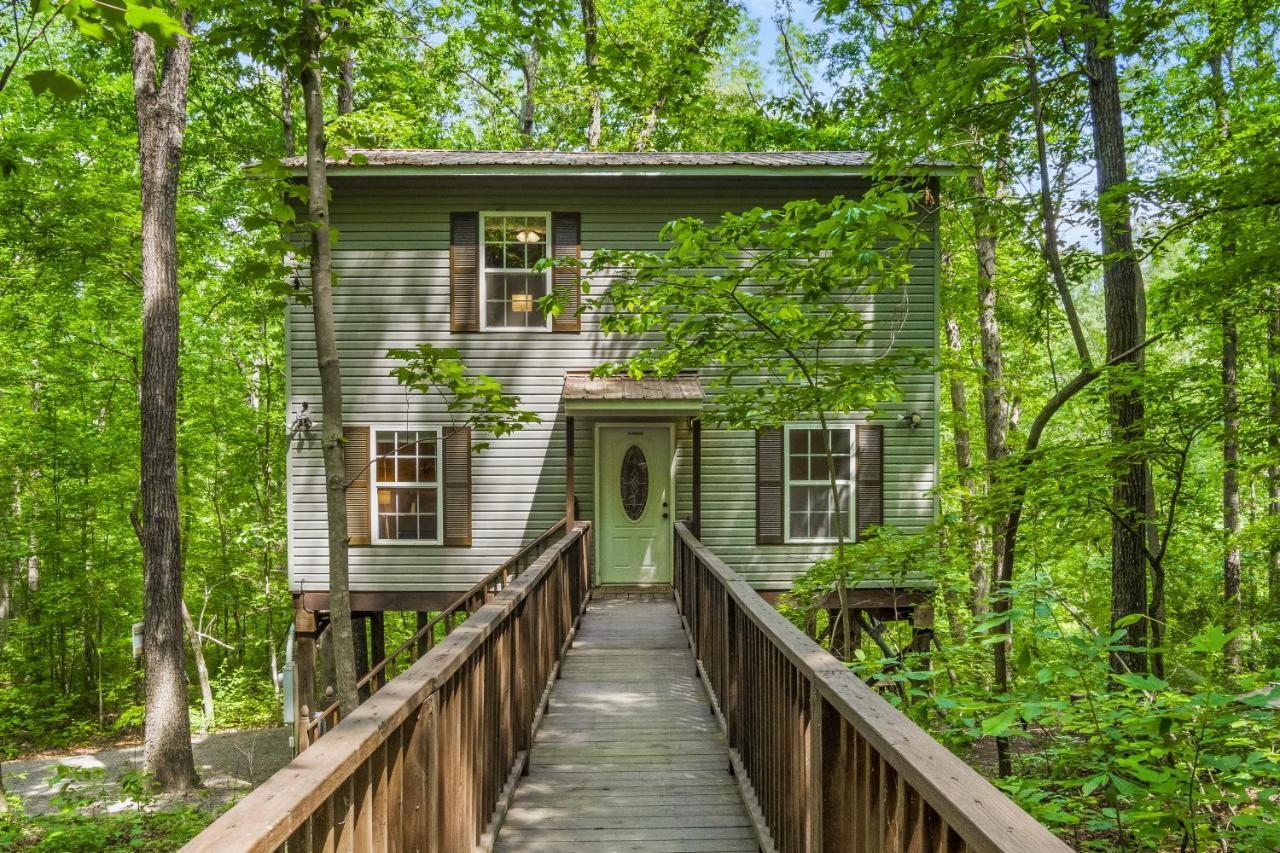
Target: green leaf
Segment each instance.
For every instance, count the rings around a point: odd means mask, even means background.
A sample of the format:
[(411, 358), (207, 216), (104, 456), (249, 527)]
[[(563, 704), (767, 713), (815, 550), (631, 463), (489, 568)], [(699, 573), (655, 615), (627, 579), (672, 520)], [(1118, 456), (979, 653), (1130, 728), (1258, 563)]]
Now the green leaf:
[(995, 716), (983, 720), (981, 726), (983, 733), (989, 736), (999, 736), (1004, 734), (1020, 720), (1019, 710), (1016, 706), (1007, 708)]
[(57, 69), (41, 69), (28, 74), (25, 78), (33, 90), (34, 94), (38, 96), (47, 92), (63, 100), (69, 101), (77, 98), (85, 92), (85, 86), (75, 78)]
[(177, 35), (189, 36), (179, 22), (157, 7), (140, 5), (133, 2), (126, 3), (125, 20), (129, 26), (150, 36), (158, 42), (167, 43)]
[(1137, 674), (1127, 673), (1114, 676), (1117, 681), (1133, 689), (1148, 691), (1164, 690), (1169, 687), (1169, 683), (1151, 674)]

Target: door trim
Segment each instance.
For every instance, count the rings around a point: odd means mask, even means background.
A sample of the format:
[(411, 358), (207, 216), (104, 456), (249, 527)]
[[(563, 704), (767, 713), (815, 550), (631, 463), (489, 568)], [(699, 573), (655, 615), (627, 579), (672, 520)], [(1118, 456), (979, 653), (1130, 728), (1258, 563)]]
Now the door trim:
[[(666, 426), (669, 455), (669, 492), (670, 516), (667, 520), (673, 529), (677, 518), (677, 470), (675, 422), (671, 420), (648, 421), (608, 420), (596, 420), (593, 424), (593, 517), (597, 525), (602, 521), (601, 470), (601, 449), (600, 432), (602, 428), (643, 429)], [(596, 584), (600, 583), (601, 557), (601, 542), (605, 531), (600, 525), (593, 538), (593, 562), (594, 566), (593, 579)], [(674, 573), (674, 532), (672, 538), (672, 569)]]

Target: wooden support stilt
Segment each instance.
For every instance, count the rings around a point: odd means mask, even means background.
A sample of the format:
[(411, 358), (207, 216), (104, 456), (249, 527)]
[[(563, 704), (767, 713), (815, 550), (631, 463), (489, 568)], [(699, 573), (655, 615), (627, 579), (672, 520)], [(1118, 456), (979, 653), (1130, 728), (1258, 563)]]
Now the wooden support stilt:
[[(416, 632), (420, 632), (429, 623), (430, 615), (428, 611), (416, 611)], [(417, 655), (421, 658), (431, 647), (433, 638), (428, 635), (419, 640), (417, 646)]]
[[(381, 610), (369, 614), (370, 632), (371, 666), (376, 665), (386, 658), (384, 624), (384, 614)], [(383, 686), (386, 682), (387, 675), (384, 669), (377, 678), (377, 688)]]
[[(366, 613), (353, 613), (351, 618), (353, 637), (353, 647), (355, 659), (355, 671), (357, 682), (369, 672), (368, 639), (366, 629)], [(359, 696), (361, 703), (370, 696), (367, 687), (360, 690)]]

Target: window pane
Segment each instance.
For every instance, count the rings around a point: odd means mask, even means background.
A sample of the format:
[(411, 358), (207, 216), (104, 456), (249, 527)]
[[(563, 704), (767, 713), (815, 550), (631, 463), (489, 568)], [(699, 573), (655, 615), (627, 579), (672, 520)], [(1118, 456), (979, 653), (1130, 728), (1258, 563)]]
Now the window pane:
[(805, 539), (809, 538), (808, 521), (808, 515), (804, 513), (791, 512), (790, 517), (790, 529), (789, 534), (792, 539)]
[(394, 433), (386, 432), (378, 432), (376, 439), (376, 455), (381, 456), (391, 452), (394, 448)]
[(850, 431), (847, 429), (836, 429), (831, 432), (831, 446), (833, 453), (847, 456), (850, 451)]
[(419, 532), (418, 517), (415, 515), (401, 515), (398, 520), (398, 538), (403, 539), (419, 539)]
[(835, 456), (835, 468), (836, 478), (842, 480), (846, 480), (850, 479), (850, 459), (847, 450), (844, 454)]
[(820, 480), (824, 481), (829, 479), (829, 469), (827, 457), (820, 449), (815, 448), (814, 455), (810, 457), (810, 480)]
[(794, 429), (789, 432), (789, 449), (792, 454), (803, 454), (807, 452), (808, 446), (808, 435), (807, 430), (799, 429)]
[(390, 482), (394, 481), (395, 471), (395, 459), (382, 457), (377, 460), (377, 466), (376, 477), (379, 482)]
[(415, 459), (411, 458), (405, 458), (402, 454), (397, 461), (396, 481), (400, 482), (413, 483), (416, 471)]
[(418, 468), (417, 481), (423, 483), (429, 483), (436, 482), (436, 462), (434, 458), (420, 458), (418, 461)]
[(543, 328), (546, 324), (545, 316), (538, 306), (538, 300), (546, 295), (547, 283), (545, 275), (538, 273), (488, 273), (486, 283), (486, 325), (493, 327), (520, 328)]

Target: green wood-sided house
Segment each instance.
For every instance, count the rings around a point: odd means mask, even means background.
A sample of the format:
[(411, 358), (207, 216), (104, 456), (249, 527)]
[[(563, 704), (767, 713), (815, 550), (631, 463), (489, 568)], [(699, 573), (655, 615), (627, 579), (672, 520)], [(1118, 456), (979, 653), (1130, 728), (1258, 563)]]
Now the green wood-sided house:
[[(851, 152), (706, 153), (461, 152), (374, 150), (331, 166), (332, 223), (341, 234), (334, 252), (336, 324), (344, 389), (353, 610), (362, 612), (439, 610), (570, 512), (593, 523), (594, 573), (603, 584), (664, 584), (671, 578), (673, 520), (691, 519), (705, 544), (761, 592), (782, 591), (835, 541), (825, 465), (811, 424), (758, 433), (718, 429), (700, 420), (706, 390), (696, 375), (636, 381), (590, 377), (591, 368), (626, 355), (640, 343), (603, 335), (591, 313), (547, 318), (537, 303), (552, 287), (574, 288), (574, 271), (534, 271), (543, 255), (589, 258), (599, 248), (661, 248), (657, 236), (663, 223), (689, 215), (706, 217), (799, 199), (858, 195), (867, 187), (867, 157)], [(938, 391), (935, 372), (920, 368), (900, 376), (905, 398), (873, 421), (860, 414), (840, 419), (832, 440), (852, 534), (881, 524), (918, 532), (936, 516)], [(485, 438), (455, 431), (441, 400), (406, 392), (391, 376), (387, 350), (425, 343), (456, 348), (472, 370), (495, 376), (543, 421), (473, 454), (470, 443)], [(326, 511), (318, 427), (295, 435), (288, 458), (289, 585), (301, 610), (327, 610)], [(936, 239), (914, 252), (910, 286), (868, 299), (878, 344), (935, 352), (938, 319)], [(305, 413), (318, 425), (322, 412), (310, 307), (293, 303), (287, 318), (290, 417)], [(863, 604), (870, 608), (889, 599), (871, 582)]]

